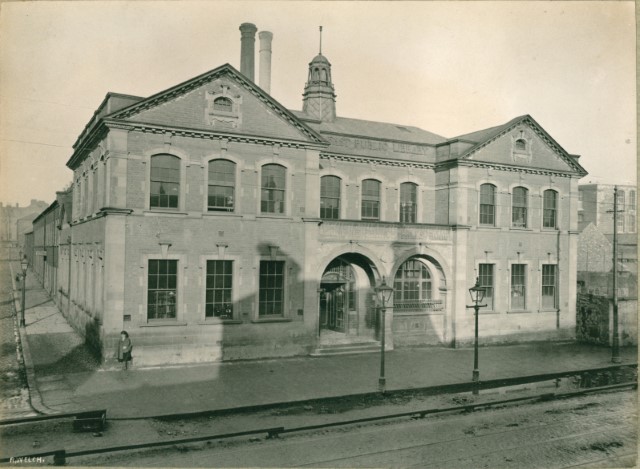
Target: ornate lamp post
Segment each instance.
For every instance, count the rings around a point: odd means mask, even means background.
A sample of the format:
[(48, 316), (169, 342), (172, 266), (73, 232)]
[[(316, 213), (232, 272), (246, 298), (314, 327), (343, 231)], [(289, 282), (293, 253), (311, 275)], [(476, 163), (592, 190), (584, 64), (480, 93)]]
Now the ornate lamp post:
[[(479, 383), (478, 347), (478, 315), (480, 307), (484, 307), (488, 306), (479, 304), (484, 298), (485, 288), (479, 286), (479, 278), (476, 278), (476, 282), (474, 286), (468, 289), (473, 303), (473, 305), (466, 307), (475, 309), (475, 330), (474, 353), (474, 367), (472, 377), (472, 381), (477, 384)], [(478, 389), (476, 385), (473, 391), (474, 394), (478, 394)]]
[(25, 316), (25, 302), (26, 284), (26, 280), (28, 264), (28, 260), (26, 256), (21, 259), (22, 279), (22, 285), (21, 308), (21, 312), (20, 327), (26, 327)]
[(387, 285), (383, 276), (383, 280), (381, 284), (374, 289), (380, 306), (381, 313), (380, 317), (381, 337), (381, 355), (379, 385), (379, 391), (384, 392), (386, 387), (385, 368), (385, 324), (386, 324), (385, 320), (386, 306), (389, 302), (394, 289)]

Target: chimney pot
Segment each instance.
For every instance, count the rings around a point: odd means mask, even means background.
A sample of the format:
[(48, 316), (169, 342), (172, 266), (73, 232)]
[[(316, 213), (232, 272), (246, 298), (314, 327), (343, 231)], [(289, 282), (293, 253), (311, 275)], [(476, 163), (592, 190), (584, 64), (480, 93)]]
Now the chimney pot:
[(255, 34), (257, 31), (257, 27), (251, 23), (242, 23), (239, 28), (241, 32), (241, 57), (240, 72), (252, 81), (254, 81), (255, 57)]

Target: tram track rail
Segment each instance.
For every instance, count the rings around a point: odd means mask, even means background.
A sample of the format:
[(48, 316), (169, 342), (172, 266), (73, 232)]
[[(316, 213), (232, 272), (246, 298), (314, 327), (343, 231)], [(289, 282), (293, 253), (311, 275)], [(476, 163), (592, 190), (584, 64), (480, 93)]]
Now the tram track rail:
[[(185, 438), (99, 448), (77, 451), (67, 451), (63, 449), (58, 449), (47, 453), (54, 456), (54, 465), (64, 464), (67, 459), (99, 454), (141, 450), (146, 449), (179, 445), (259, 435), (266, 435), (267, 439), (277, 438), (281, 435), (357, 425), (404, 418), (423, 419), (427, 416), (450, 413), (461, 413), (519, 404), (526, 402), (531, 403), (565, 399), (597, 393), (613, 392), (628, 389), (637, 389), (637, 381), (580, 389), (571, 391), (548, 393), (483, 402), (469, 403), (451, 406), (385, 414), (375, 416), (329, 422), (313, 425), (305, 425), (288, 428), (282, 427), (275, 427), (261, 428), (238, 432), (217, 434)], [(40, 455), (34, 454), (27, 454), (0, 458), (0, 464)]]

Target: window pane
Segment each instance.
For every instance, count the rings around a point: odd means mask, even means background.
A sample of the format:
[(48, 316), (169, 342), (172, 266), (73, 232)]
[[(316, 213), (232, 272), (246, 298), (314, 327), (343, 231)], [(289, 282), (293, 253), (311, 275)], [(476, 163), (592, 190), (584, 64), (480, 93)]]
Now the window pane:
[(557, 219), (556, 221), (557, 213), (557, 192), (552, 190), (546, 190), (543, 195), (543, 228), (556, 228), (557, 224)]
[(553, 309), (557, 308), (557, 278), (556, 273), (557, 265), (542, 265), (542, 309)]
[(210, 260), (207, 263), (206, 302), (205, 313), (206, 317), (218, 317), (224, 319), (232, 319), (233, 315), (233, 305), (230, 300), (232, 297), (232, 261)]
[(180, 188), (180, 159), (172, 155), (163, 154), (152, 156), (150, 161), (151, 166), (150, 193), (150, 207), (169, 208), (177, 208)]
[(176, 319), (177, 277), (177, 260), (148, 260), (148, 270), (147, 315), (148, 319)]
[(517, 227), (526, 227), (527, 221), (527, 215), (528, 193), (527, 189), (522, 187), (517, 187), (513, 189), (512, 200), (512, 226)]
[(479, 276), (478, 274), (479, 285), (485, 289), (484, 303), (487, 304), (487, 310), (494, 310), (494, 264), (480, 264), (479, 267)]
[(285, 203), (286, 170), (283, 166), (272, 164), (262, 166), (261, 212), (266, 213), (275, 213), (282, 214), (285, 210)]
[(270, 315), (284, 315), (283, 305), (284, 291), (284, 261), (261, 261), (260, 265), (259, 316)]
[(526, 264), (513, 264), (511, 267), (511, 308), (515, 310), (521, 310), (526, 308)]
[(323, 176), (321, 181), (320, 217), (324, 219), (338, 219), (340, 210), (340, 178), (333, 176)]
[(495, 186), (488, 184), (482, 184), (480, 192), (480, 209), (479, 220), (480, 224), (489, 225), (495, 225)]
[(400, 222), (405, 223), (416, 223), (417, 203), (417, 185), (412, 183), (403, 183), (400, 187)]
[(421, 303), (421, 300), (430, 300), (432, 297), (432, 289), (431, 276), (426, 266), (421, 262), (417, 260), (409, 260), (402, 264), (396, 273), (394, 280), (394, 308), (401, 310), (423, 310), (428, 308), (427, 303)]

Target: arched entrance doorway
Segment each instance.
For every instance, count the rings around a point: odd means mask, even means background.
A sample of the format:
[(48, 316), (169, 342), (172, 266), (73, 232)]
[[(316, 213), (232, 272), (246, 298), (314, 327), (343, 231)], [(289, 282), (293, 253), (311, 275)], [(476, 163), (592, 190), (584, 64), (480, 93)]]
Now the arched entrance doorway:
[(346, 254), (332, 260), (323, 273), (320, 284), (319, 297), (319, 331), (321, 344), (347, 344), (369, 342), (376, 342), (377, 326), (375, 306), (372, 296), (375, 279), (375, 271), (370, 261), (360, 254)]

